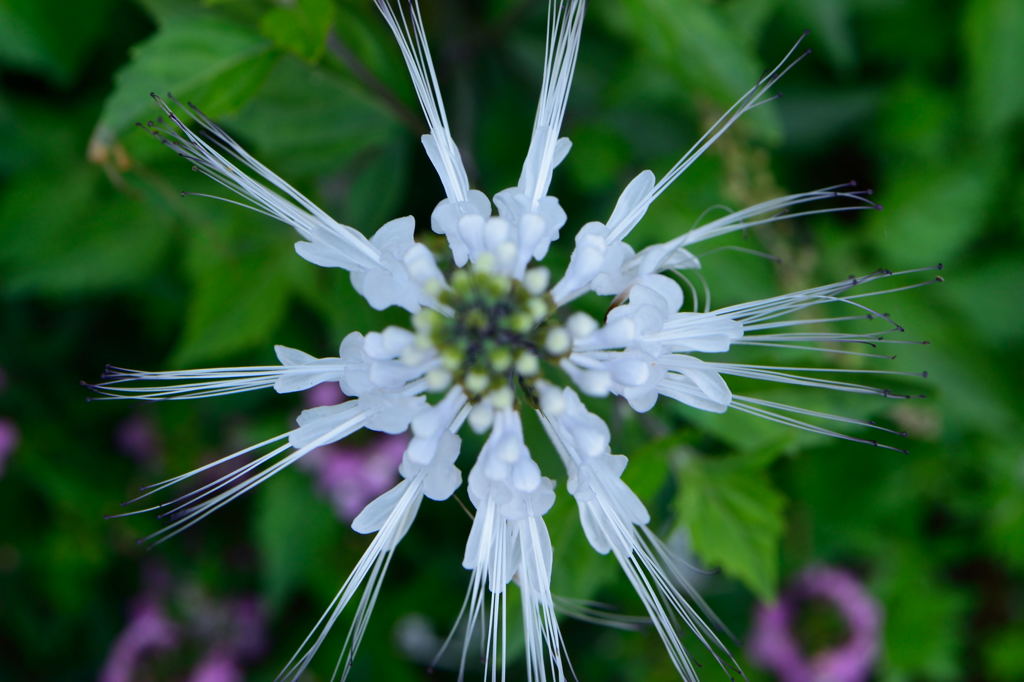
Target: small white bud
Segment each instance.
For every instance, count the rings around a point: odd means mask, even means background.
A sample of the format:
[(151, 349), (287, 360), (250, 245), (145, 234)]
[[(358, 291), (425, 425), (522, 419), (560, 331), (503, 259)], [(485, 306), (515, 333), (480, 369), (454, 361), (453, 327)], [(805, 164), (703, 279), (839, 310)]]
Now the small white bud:
[(497, 410), (508, 409), (512, 407), (514, 402), (514, 393), (510, 387), (506, 385), (491, 391), (488, 397), (491, 404)]
[(544, 267), (535, 267), (528, 270), (523, 277), (522, 283), (525, 289), (531, 294), (536, 296), (541, 294), (547, 290), (550, 282), (550, 271)]
[(480, 273), (490, 274), (494, 273), (496, 266), (496, 259), (494, 254), (489, 251), (485, 251), (480, 253), (473, 265), (474, 270)]
[(444, 289), (444, 284), (441, 279), (431, 278), (426, 280), (422, 283), (422, 287), (425, 294), (431, 298), (436, 299), (441, 294)]
[(480, 394), (486, 389), (489, 383), (489, 377), (485, 373), (478, 370), (473, 370), (468, 373), (464, 381), (465, 389), (472, 394)]
[(578, 339), (583, 338), (588, 336), (598, 329), (598, 323), (590, 316), (585, 313), (577, 312), (570, 316), (567, 322), (567, 326), (573, 338)]
[(567, 404), (562, 391), (543, 381), (539, 386), (540, 392), (540, 403), (541, 411), (546, 415), (550, 417), (556, 417), (564, 413), (567, 407)]
[(490, 403), (485, 401), (474, 406), (470, 412), (468, 418), (468, 422), (473, 431), (479, 434), (486, 432), (491, 426), (493, 422), (494, 412)]
[(438, 392), (448, 388), (451, 384), (453, 377), (452, 373), (445, 369), (441, 368), (435, 368), (426, 373), (426, 379), (428, 390), (432, 392)]
[(523, 351), (518, 357), (515, 364), (515, 371), (520, 375), (526, 377), (531, 377), (537, 375), (540, 369), (540, 365), (539, 360), (535, 354), (528, 351)]
[(462, 366), (465, 359), (463, 353), (453, 348), (446, 348), (441, 353), (441, 360), (444, 368), (452, 372), (456, 371)]
[(565, 355), (571, 349), (572, 339), (570, 335), (566, 329), (562, 327), (555, 327), (549, 331), (545, 339), (545, 349), (551, 354), (557, 356)]
[(414, 343), (407, 346), (401, 353), (399, 357), (402, 362), (409, 366), (414, 366), (419, 364), (426, 360), (429, 355), (426, 349), (418, 343)]
[(548, 314), (549, 310), (548, 306), (542, 298), (530, 298), (526, 304), (527, 311), (535, 322), (541, 322)]

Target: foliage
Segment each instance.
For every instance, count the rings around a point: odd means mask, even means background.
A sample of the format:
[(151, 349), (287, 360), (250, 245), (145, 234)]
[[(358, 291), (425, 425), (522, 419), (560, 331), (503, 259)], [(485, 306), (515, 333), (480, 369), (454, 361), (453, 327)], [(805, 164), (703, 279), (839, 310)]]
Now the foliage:
[[(620, 187), (642, 167), (662, 172), (807, 27), (815, 51), (778, 86), (784, 98), (737, 126), (665, 196), (635, 233), (639, 243), (654, 243), (684, 231), (710, 206), (742, 204), (855, 178), (877, 190), (882, 212), (805, 220), (737, 236), (730, 245), (771, 252), (778, 263), (723, 249), (705, 256), (705, 274), (716, 303), (770, 295), (870, 270), (945, 264), (946, 284), (893, 295), (886, 310), (929, 346), (902, 347), (894, 368), (930, 371), (925, 400), (902, 402), (821, 398), (816, 407), (879, 420), (909, 432), (907, 456), (787, 430), (744, 417), (667, 409), (650, 418), (624, 420), (612, 406), (616, 448), (632, 456), (626, 479), (641, 493), (672, 549), (715, 571), (692, 575), (710, 603), (742, 641), (755, 599), (770, 599), (789, 575), (812, 563), (845, 564), (863, 577), (887, 613), (879, 680), (1020, 679), (1024, 673), (1024, 465), (1020, 359), (1024, 350), (1021, 160), (1024, 156), (1024, 6), (1016, 0), (956, 0), (937, 12), (929, 1), (646, 0), (592, 4), (565, 131), (576, 144), (554, 185), (575, 225), (606, 214)], [(274, 342), (329, 355), (347, 330), (377, 328), (401, 316), (368, 314), (341, 273), (319, 271), (294, 256), (288, 231), (251, 212), (179, 192), (211, 192), (211, 184), (132, 124), (157, 118), (150, 91), (197, 103), (266, 163), (341, 220), (369, 233), (391, 216), (414, 214), (423, 232), (441, 189), (418, 146), (421, 126), (398, 52), (369, 0), (81, 0), (1, 0), (0, 7), (0, 364), (9, 379), (0, 392), (0, 415), (16, 420), (23, 437), (0, 479), (0, 679), (92, 679), (125, 621), (148, 562), (162, 564), (180, 581), (223, 596), (259, 592), (270, 609), (271, 644), (246, 677), (271, 680), (354, 564), (366, 541), (337, 521), (305, 472), (294, 471), (148, 554), (133, 541), (159, 527), (152, 517), (102, 520), (141, 485), (185, 471), (234, 445), (282, 431), (300, 406), (293, 398), (270, 395), (149, 407), (87, 402), (78, 380), (95, 380), (107, 362), (142, 368), (269, 363)], [(544, 2), (440, 0), (423, 5), (456, 135), (479, 185), (490, 193), (513, 182), (525, 152), (539, 80)], [(410, 644), (411, 622), (440, 643), (459, 610), (466, 581), (458, 562), (469, 521), (454, 502), (426, 510), (396, 559), (352, 679), (426, 680), (430, 655)], [(654, 637), (566, 621), (562, 624), (581, 680), (628, 679), (674, 679)], [(560, 502), (548, 517), (556, 548), (555, 591), (639, 610), (611, 559), (588, 551), (571, 506)], [(154, 422), (160, 451), (141, 463), (125, 455), (115, 436), (131, 414)], [(327, 680), (333, 661), (325, 654), (315, 673)], [(444, 665), (431, 679), (455, 679)]]

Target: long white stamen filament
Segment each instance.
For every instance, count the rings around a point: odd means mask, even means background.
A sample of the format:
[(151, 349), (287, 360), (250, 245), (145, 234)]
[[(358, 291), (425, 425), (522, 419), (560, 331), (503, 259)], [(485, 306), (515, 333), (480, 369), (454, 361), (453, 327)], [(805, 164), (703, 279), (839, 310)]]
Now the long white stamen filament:
[[(698, 262), (686, 249), (696, 244), (737, 231), (756, 227), (786, 220), (793, 220), (811, 216), (877, 209), (879, 205), (869, 199), (870, 190), (846, 191), (853, 183), (837, 185), (802, 193), (778, 197), (738, 211), (731, 212), (712, 221), (702, 224), (667, 242), (648, 247), (624, 263), (621, 268), (632, 273), (634, 278), (642, 274), (667, 271), (674, 272), (679, 265), (672, 262), (677, 259), (690, 260), (694, 263), (683, 267), (697, 267)], [(563, 305), (585, 293), (589, 283), (581, 283), (573, 290), (569, 291), (565, 284), (560, 282), (552, 292), (557, 304)], [(831, 200), (846, 200), (850, 203), (792, 212), (791, 208), (814, 202), (821, 202)], [(624, 221), (612, 217), (616, 224), (625, 225)], [(610, 244), (616, 241), (606, 235), (606, 241)], [(752, 252), (763, 257), (771, 257), (767, 254)], [(743, 250), (738, 247), (721, 247)]]
[(433, 142), (438, 152), (437, 159), (432, 157), (448, 198), (456, 203), (468, 200), (469, 186), (466, 172), (457, 146), (453, 140), (436, 73), (431, 56), (419, 4), (416, 0), (410, 1), (408, 17), (402, 5), (402, 0), (394, 2), (398, 9), (392, 6), (392, 0), (375, 0), (376, 5), (397, 40), (412, 81), (416, 95), (427, 121)]
[(521, 187), (534, 207), (547, 194), (558, 155), (559, 138), (578, 55), (586, 4), (585, 0), (551, 0), (548, 6), (544, 69), (540, 98), (534, 123), (529, 152), (520, 182)]
[(195, 169), (240, 196), (245, 202), (226, 201), (239, 204), (274, 218), (292, 227), (308, 240), (322, 230), (342, 241), (351, 251), (350, 270), (370, 268), (380, 263), (380, 254), (361, 233), (334, 220), (298, 191), (255, 159), (220, 128), (194, 107), (190, 107), (190, 113), (214, 145), (253, 171), (274, 190), (243, 172), (226, 157), (184, 123), (163, 99), (154, 94), (153, 98), (164, 113), (174, 124), (177, 129), (149, 121), (148, 129), (164, 144), (194, 164)]
[(811, 410), (773, 401), (745, 396), (734, 396), (735, 399), (747, 404), (754, 405), (764, 408), (786, 412), (794, 414), (861, 426), (867, 428), (873, 429), (899, 436), (906, 437), (908, 433), (880, 425), (873, 421), (837, 415), (816, 410)]
[(880, 318), (886, 318), (882, 314), (853, 302), (852, 299), (877, 296), (920, 286), (928, 285), (942, 280), (939, 278), (895, 289), (867, 292), (851, 296), (838, 296), (849, 289), (882, 279), (943, 269), (940, 265), (935, 267), (913, 269), (896, 272), (885, 270), (879, 270), (860, 277), (855, 277), (801, 291), (734, 305), (719, 309), (717, 313), (746, 323), (767, 320), (823, 303), (832, 302), (841, 302), (859, 306), (868, 313)]
[(800, 38), (777, 65), (763, 77), (722, 115), (665, 175), (657, 182), (643, 201), (637, 203), (631, 211), (615, 224), (608, 225), (607, 240), (609, 244), (624, 238), (651, 204), (676, 180), (743, 115), (774, 99), (766, 95), (770, 89), (794, 66), (808, 53), (806, 51), (790, 61), (804, 37)]
[(889, 390), (847, 382), (806, 377), (790, 372), (782, 372), (763, 369), (752, 366), (745, 367), (709, 362), (706, 364), (722, 374), (800, 386), (827, 389), (842, 392), (846, 392), (877, 395), (892, 398), (905, 398), (909, 396), (895, 393)]
[[(558, 612), (616, 627), (654, 626), (680, 678), (697, 682), (699, 667), (682, 642), (693, 637), (730, 676), (739, 668), (718, 635), (724, 628), (679, 570), (679, 562), (651, 530), (648, 509), (622, 479), (628, 459), (612, 453), (610, 426), (584, 406), (579, 395), (620, 396), (639, 414), (663, 398), (715, 413), (733, 409), (806, 432), (898, 449), (833, 430), (854, 426), (896, 435), (907, 434), (872, 421), (735, 393), (731, 383), (773, 382), (787, 394), (803, 388), (904, 399), (912, 397), (870, 385), (875, 377), (924, 376), (907, 372), (705, 361), (742, 345), (871, 357), (888, 357), (849, 349), (913, 342), (891, 337), (905, 330), (865, 299), (924, 286), (920, 283), (883, 289), (872, 282), (925, 270), (887, 271), (713, 311), (695, 243), (782, 220), (880, 207), (852, 183), (778, 197), (754, 206), (694, 221), (692, 230), (638, 252), (624, 241), (655, 201), (743, 116), (774, 99), (771, 89), (802, 57), (799, 40), (781, 61), (720, 116), (661, 178), (644, 170), (623, 190), (607, 223), (591, 222), (580, 228), (565, 276), (551, 288), (547, 269), (527, 267), (544, 259), (568, 217), (550, 190), (553, 173), (571, 146), (561, 135), (580, 46), (586, 0), (548, 0), (542, 84), (530, 144), (517, 185), (489, 197), (471, 187), (449, 123), (418, 0), (373, 0), (396, 40), (429, 129), (421, 140), (448, 196), (432, 212), (429, 226), (448, 240), (456, 272), (443, 272), (431, 250), (415, 240), (416, 220), (410, 216), (387, 222), (370, 239), (332, 218), (251, 155), (190, 103), (191, 121), (178, 103), (154, 97), (166, 116), (148, 126), (160, 140), (233, 195), (208, 197), (239, 205), (290, 225), (302, 238), (295, 251), (312, 264), (350, 270), (353, 287), (378, 311), (396, 305), (412, 313), (415, 333), (399, 327), (345, 337), (338, 357), (317, 358), (293, 349), (278, 348), (279, 365), (152, 372), (111, 368), (94, 390), (104, 399), (179, 400), (212, 397), (270, 388), (283, 394), (334, 381), (352, 400), (303, 411), (296, 428), (144, 489), (138, 500), (149, 506), (124, 515), (154, 512), (171, 523), (146, 539), (160, 543), (241, 496), (311, 452), (363, 428), (390, 434), (412, 431), (397, 472), (402, 481), (367, 504), (351, 524), (355, 532), (374, 535), (369, 546), (277, 679), (299, 680), (339, 619), (351, 620), (330, 679), (348, 677), (396, 550), (426, 498), (446, 501), (463, 483), (458, 432), (465, 423), (488, 438), (467, 477), (472, 523), (461, 565), (472, 572), (456, 625), (465, 625), (458, 676), (463, 677), (473, 636), (478, 632), (485, 680), (505, 682), (510, 651), (508, 611), (512, 583), (520, 590), (524, 666), (528, 682), (563, 682), (576, 677), (558, 626)], [(536, 411), (565, 468), (586, 540), (601, 554), (612, 554), (647, 610), (647, 618), (616, 617), (589, 603), (557, 599), (551, 592), (553, 549), (544, 516), (554, 502), (555, 481), (546, 478), (526, 447), (520, 410), (520, 396)], [(555, 319), (556, 308), (587, 292), (614, 297), (602, 324), (584, 313)], [(543, 376), (559, 366), (580, 389), (555, 389)]]
[(401, 493), (392, 510), (362, 556), (337, 593), (333, 600), (276, 679), (298, 681), (336, 622), (364, 583), (363, 593), (338, 660), (339, 664), (332, 679), (339, 675), (343, 681), (347, 675), (368, 623), (384, 577), (395, 548), (407, 531), (418, 511), (422, 498), (422, 480), (414, 479), (401, 482)]
[[(341, 439), (365, 426), (372, 414), (357, 400), (353, 400), (339, 406), (336, 422), (315, 432), (314, 437), (304, 438), (294, 444), (285, 443), (207, 484), (184, 494), (173, 500), (144, 509), (129, 512), (115, 516), (127, 516), (160, 510), (160, 516), (172, 518), (174, 522), (145, 538), (143, 542), (157, 544), (182, 531), (236, 498), (252, 489), (318, 447)], [(285, 439), (292, 440), (302, 435), (303, 427), (266, 440), (158, 484), (144, 488), (143, 494), (128, 503), (134, 503), (212, 469), (235, 461), (243, 456)], [(284, 455), (291, 448), (291, 453)]]
[[(248, 478), (244, 477), (288, 450), (288, 446), (280, 446), (270, 453), (221, 478), (201, 493), (183, 502), (172, 511), (175, 521), (144, 539), (154, 545), (164, 541), (196, 523), (215, 511), (264, 482), (317, 448), (347, 436), (363, 427), (368, 416), (366, 412), (354, 406), (349, 417), (330, 430), (275, 462), (259, 473)], [(198, 501), (212, 495), (209, 499), (197, 504)], [(222, 492), (216, 493), (222, 488), (228, 488)]]
[[(283, 375), (305, 375), (311, 377), (323, 374), (323, 368), (316, 366), (290, 366), (272, 365), (228, 368), (214, 368), (155, 372), (109, 367), (103, 377), (106, 381), (88, 387), (100, 394), (97, 399), (181, 400), (221, 396), (273, 387)], [(135, 382), (143, 382), (150, 385), (136, 386)]]
[(576, 620), (602, 626), (625, 631), (637, 631), (651, 624), (650, 617), (625, 615), (611, 610), (610, 606), (598, 602), (555, 595), (554, 599), (555, 607), (558, 612)]
[[(678, 571), (667, 567), (666, 554), (655, 544), (653, 553), (646, 539), (650, 533), (646, 527), (627, 522), (621, 511), (619, 494), (609, 488), (605, 476), (589, 476), (591, 497), (577, 500), (582, 514), (586, 513), (601, 530), (608, 542), (608, 546), (648, 612), (650, 619), (663, 642), (678, 673), (689, 682), (698, 682), (697, 672), (682, 642), (678, 632), (680, 622), (686, 626), (708, 650), (724, 670), (739, 668), (720, 639), (682, 595), (676, 585), (680, 584), (689, 595), (692, 590)], [(547, 434), (570, 472), (591, 466), (588, 456), (578, 453), (572, 445), (573, 439), (557, 417), (553, 417), (540, 410), (539, 416)], [(706, 604), (699, 600), (698, 606), (706, 610)], [(643, 536), (636, 531), (642, 528)]]
[[(877, 209), (879, 205), (869, 199), (870, 191), (843, 191), (853, 185), (837, 185), (801, 193), (779, 197), (733, 212), (695, 228), (680, 237), (678, 246), (683, 247), (733, 232), (739, 230), (785, 220), (789, 220), (816, 215), (853, 211)], [(832, 207), (793, 212), (789, 212), (790, 208), (813, 202), (833, 200), (836, 199), (848, 199), (853, 203)]]
[[(855, 437), (848, 434), (817, 426), (801, 420), (783, 415), (761, 407), (744, 396), (738, 396), (734, 395), (732, 407), (737, 410), (775, 422), (785, 426), (791, 427), (817, 434), (872, 446), (907, 454), (906, 450), (873, 440)], [(781, 404), (775, 404), (774, 409), (798, 413), (804, 413), (798, 408)], [(807, 415), (837, 421), (845, 421), (847, 419), (825, 413)], [(769, 401), (759, 401), (763, 404)]]

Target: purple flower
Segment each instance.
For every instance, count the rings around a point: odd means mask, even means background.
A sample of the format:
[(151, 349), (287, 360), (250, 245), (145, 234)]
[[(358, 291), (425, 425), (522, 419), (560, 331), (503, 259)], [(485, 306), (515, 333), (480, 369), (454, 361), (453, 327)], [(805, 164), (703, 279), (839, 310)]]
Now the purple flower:
[(0, 476), (2, 476), (6, 466), (6, 462), (17, 446), (20, 439), (20, 432), (17, 426), (12, 420), (4, 418), (0, 418)]
[(136, 671), (144, 658), (154, 653), (174, 648), (178, 644), (179, 636), (177, 627), (167, 618), (159, 604), (148, 598), (143, 598), (135, 608), (128, 625), (117, 637), (108, 654), (102, 670), (98, 678), (99, 682), (131, 682), (137, 678)]
[(115, 436), (116, 444), (121, 451), (138, 461), (145, 461), (157, 458), (161, 453), (161, 449), (158, 432), (151, 418), (145, 415), (137, 413), (128, 417), (118, 425)]
[(209, 653), (193, 670), (188, 678), (188, 682), (240, 682), (244, 679), (242, 670), (232, 655), (227, 652), (215, 650)]
[(303, 395), (303, 401), (306, 407), (316, 407), (334, 405), (343, 402), (346, 396), (341, 391), (340, 386), (337, 382), (329, 381), (331, 382), (320, 383), (308, 390)]
[[(862, 682), (867, 679), (878, 653), (881, 621), (880, 607), (859, 581), (847, 572), (828, 567), (806, 569), (783, 594), (778, 602), (761, 606), (756, 615), (749, 645), (749, 657), (775, 673), (781, 682)], [(839, 621), (838, 643), (829, 642), (824, 646), (813, 647), (801, 641), (801, 634), (809, 635), (803, 639), (827, 639), (829, 628), (820, 623), (816, 626), (808, 620), (817, 613), (822, 616), (821, 606), (830, 611), (829, 616)], [(800, 628), (802, 620), (810, 623), (807, 628)]]
[[(98, 682), (131, 682), (142, 679), (147, 665), (154, 661), (162, 666), (166, 663), (191, 665), (191, 672), (174, 679), (186, 679), (190, 682), (241, 682), (244, 678), (243, 665), (258, 658), (265, 648), (265, 621), (262, 607), (256, 599), (248, 597), (224, 600), (213, 599), (194, 584), (175, 585), (171, 577), (158, 565), (143, 578), (144, 586), (128, 624), (112, 644)], [(168, 613), (176, 614), (172, 622)]]
[[(20, 441), (20, 431), (14, 421), (8, 418), (4, 418), (0, 417), (0, 476), (3, 475), (7, 461)], [(0, 367), (0, 392), (7, 388), (7, 375), (4, 369)]]
[(408, 437), (404, 435), (392, 436), (380, 435), (367, 444), (353, 447), (336, 445), (320, 448), (311, 459), (313, 470), (318, 480), (318, 486), (329, 499), (339, 517), (350, 522), (369, 502), (394, 485), (398, 478), (398, 468), (408, 443)]

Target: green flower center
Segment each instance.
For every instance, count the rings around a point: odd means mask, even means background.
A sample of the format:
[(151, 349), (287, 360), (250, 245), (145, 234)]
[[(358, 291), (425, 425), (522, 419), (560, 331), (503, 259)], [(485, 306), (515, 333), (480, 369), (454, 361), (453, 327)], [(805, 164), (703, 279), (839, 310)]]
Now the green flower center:
[(424, 308), (412, 318), (419, 345), (435, 349), (440, 356), (441, 368), (427, 376), (434, 390), (442, 390), (452, 383), (459, 383), (472, 403), (488, 395), (500, 400), (509, 399), (517, 383), (527, 387), (540, 372), (542, 361), (555, 362), (568, 354), (570, 347), (569, 334), (553, 316), (556, 305), (546, 291), (547, 273), (538, 269), (528, 272), (523, 282), (505, 275), (496, 274), (478, 264), (455, 271), (449, 279), (449, 287), (438, 294), (438, 302), (447, 309), (444, 313)]

